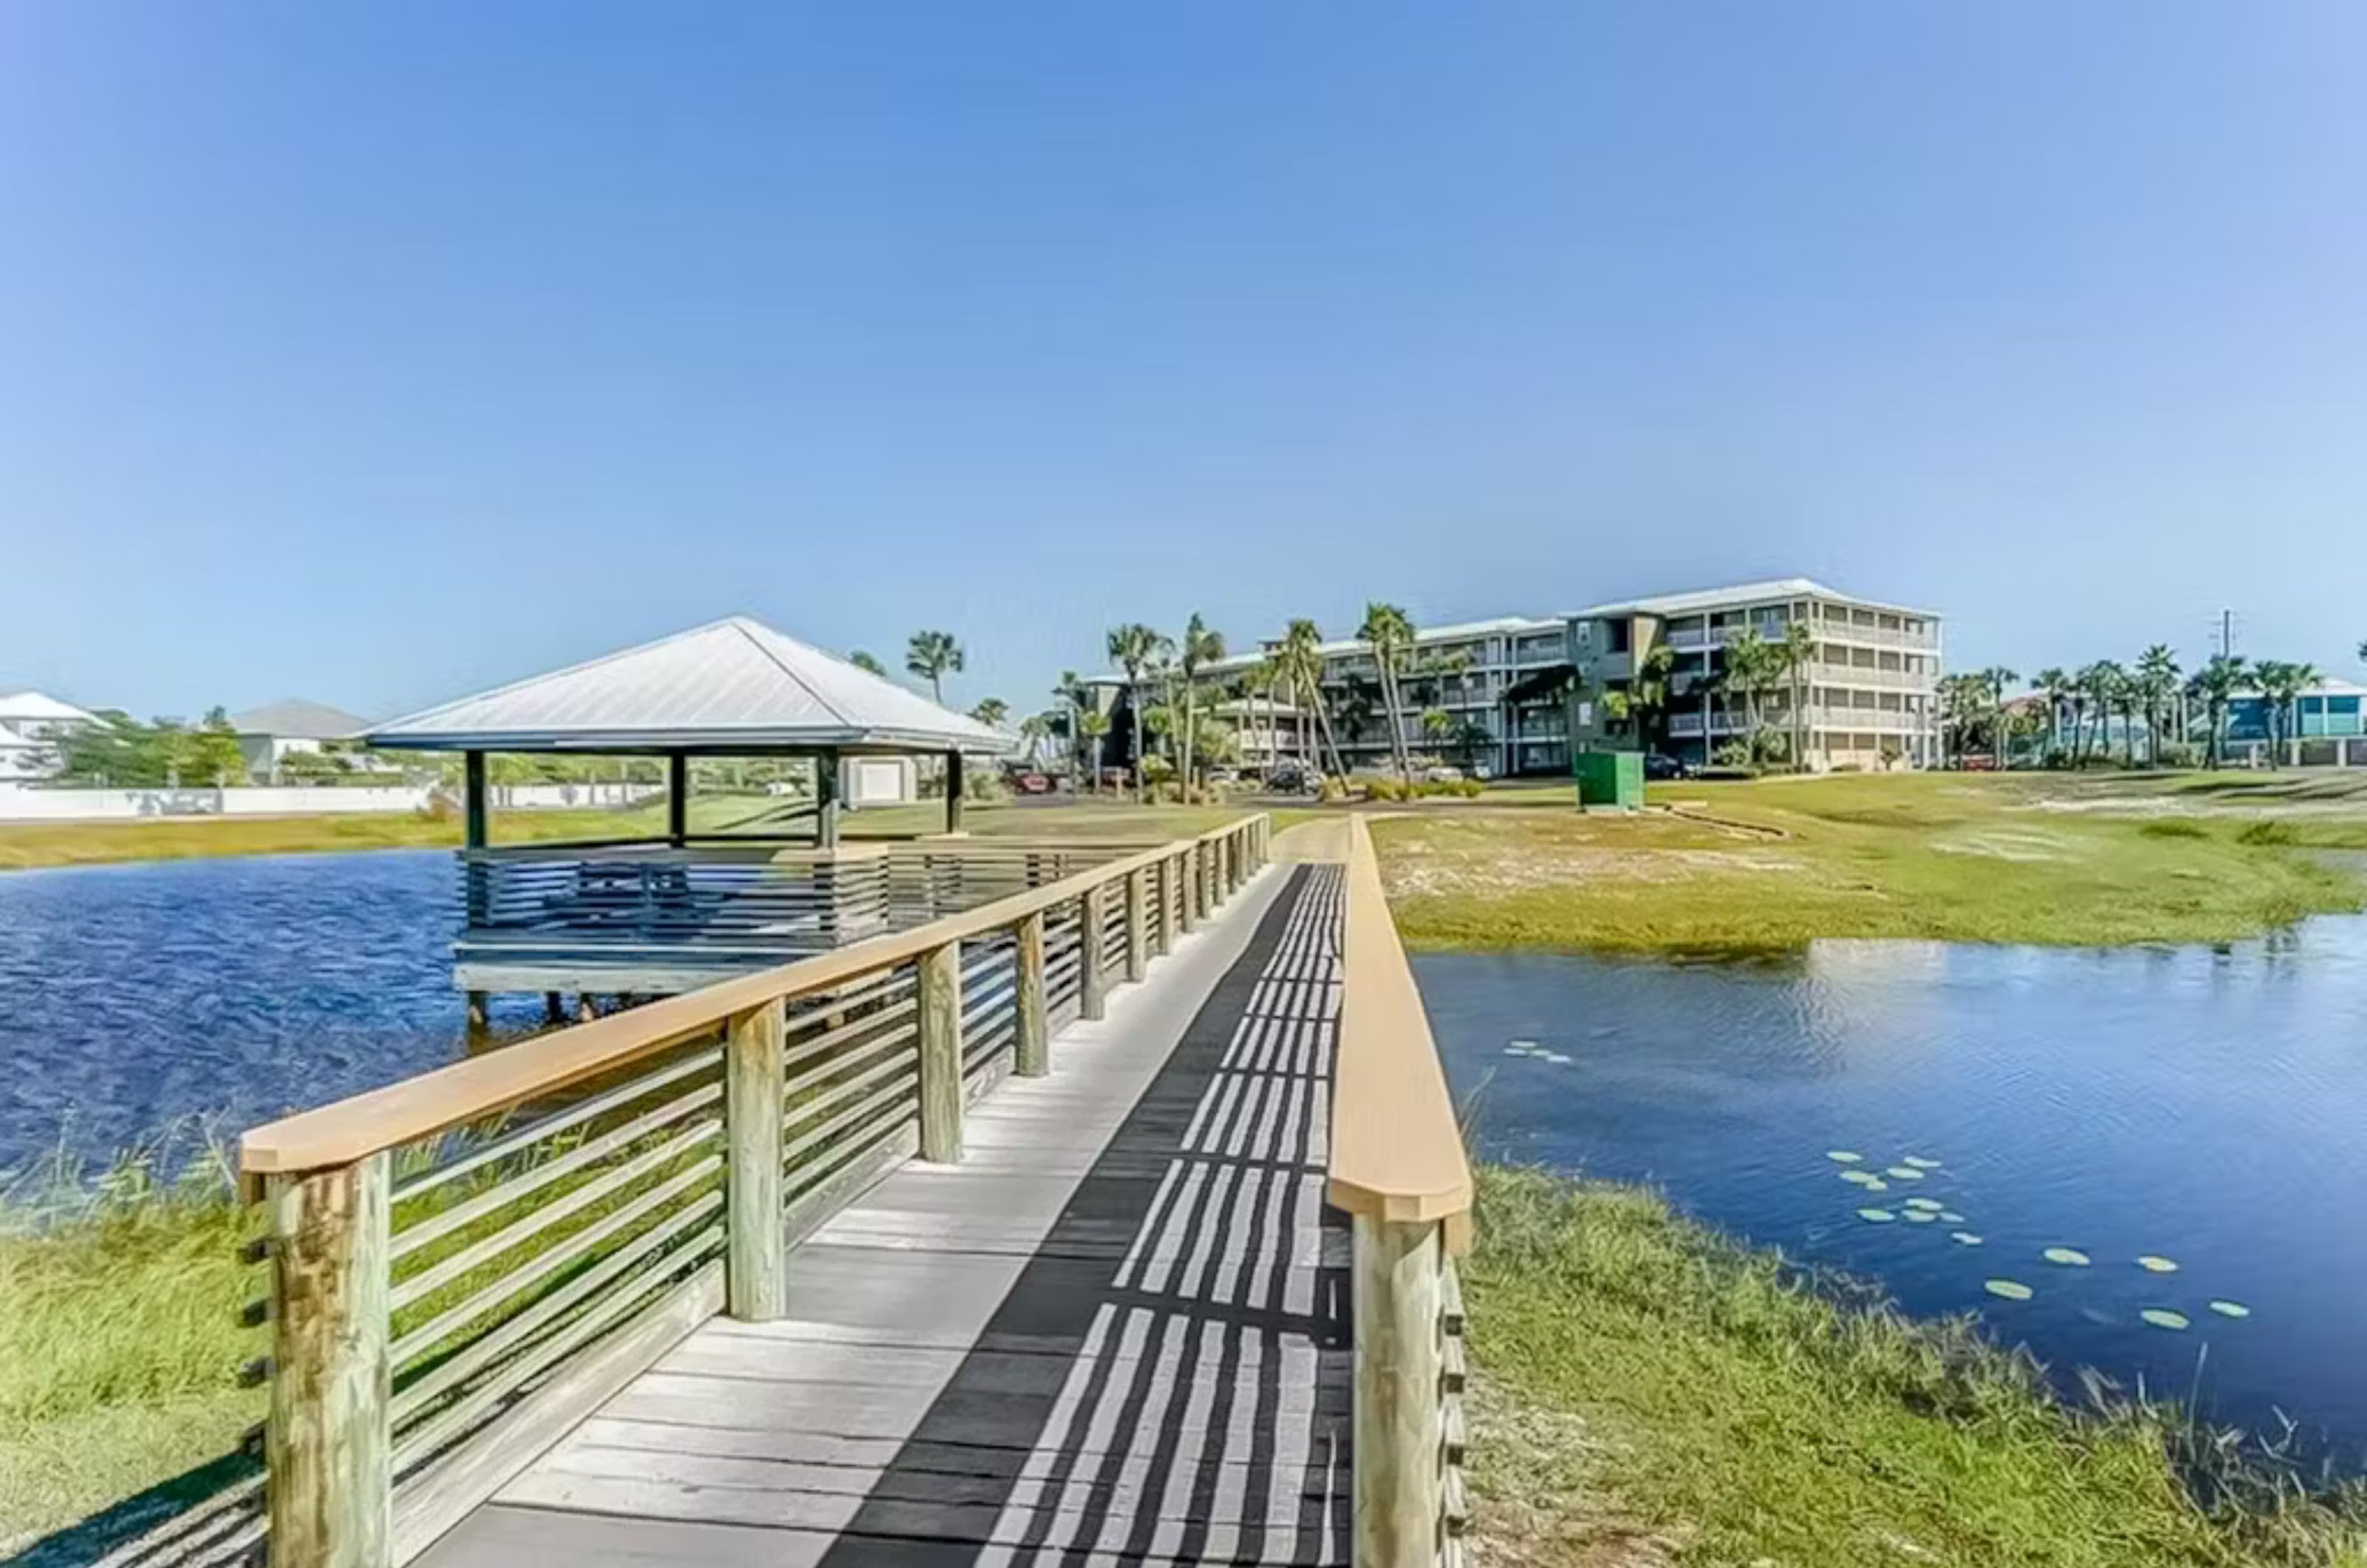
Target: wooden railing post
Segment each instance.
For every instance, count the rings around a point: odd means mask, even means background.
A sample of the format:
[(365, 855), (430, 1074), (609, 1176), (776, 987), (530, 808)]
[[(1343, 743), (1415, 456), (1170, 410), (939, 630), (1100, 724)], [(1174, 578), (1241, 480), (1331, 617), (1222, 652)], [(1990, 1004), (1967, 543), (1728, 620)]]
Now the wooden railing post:
[(1157, 899), (1154, 919), (1156, 952), (1163, 956), (1172, 953), (1175, 938), (1175, 898), (1178, 856), (1167, 855), (1157, 862), (1155, 889)]
[(1127, 874), (1124, 879), (1126, 944), (1125, 979), (1130, 983), (1141, 981), (1147, 972), (1149, 935), (1146, 902), (1146, 873), (1138, 869)]
[(783, 1161), (785, 1006), (779, 998), (730, 1019), (725, 1051), (725, 1128), (728, 1144), (726, 1179), (727, 1245), (726, 1301), (730, 1314), (745, 1322), (777, 1320), (787, 1311), (786, 1224)]
[(1180, 859), (1180, 871), (1182, 878), (1182, 896), (1178, 901), (1182, 931), (1188, 934), (1196, 930), (1201, 915), (1201, 869), (1203, 857), (1200, 845), (1195, 842), (1186, 846)]
[(962, 1156), (964, 1097), (959, 943), (950, 941), (928, 951), (918, 959), (918, 987), (920, 1151), (922, 1158), (937, 1163), (957, 1163)]
[(1087, 889), (1081, 897), (1080, 1011), (1082, 1019), (1098, 1020), (1105, 1016), (1108, 979), (1104, 957), (1106, 931), (1104, 893), (1106, 883)]
[(1440, 1223), (1378, 1221), (1360, 1213), (1353, 1218), (1353, 1484), (1352, 1562), (1359, 1568), (1434, 1568), (1444, 1546), (1443, 1492), (1445, 1470), (1441, 1311), (1443, 1234)]
[(1015, 964), (1015, 1005), (1017, 1034), (1014, 1070), (1022, 1077), (1041, 1077), (1050, 1072), (1049, 1034), (1046, 988), (1045, 916), (1039, 909), (1025, 916), (1018, 922)]
[(266, 1487), (272, 1562), (297, 1568), (387, 1568), (391, 1562), (391, 1462), (390, 1334), (391, 1156), (379, 1151), (349, 1165), (272, 1179), (268, 1187), (273, 1254), (271, 1317), (274, 1325), (270, 1403), (266, 1431)]

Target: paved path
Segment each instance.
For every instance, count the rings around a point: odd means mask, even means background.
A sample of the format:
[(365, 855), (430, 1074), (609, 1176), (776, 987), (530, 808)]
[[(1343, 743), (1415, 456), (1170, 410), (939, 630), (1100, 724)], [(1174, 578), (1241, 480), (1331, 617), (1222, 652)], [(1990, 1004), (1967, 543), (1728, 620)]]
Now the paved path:
[[(983, 1562), (1333, 1563), (1347, 1561), (1349, 1373), (1346, 1241), (1321, 1201), (1338, 973), (1341, 872), (1328, 863), (1277, 863), (1094, 1022), (1073, 1025), (1055, 1042), (1052, 1077), (1009, 1079), (968, 1112), (963, 1164), (901, 1168), (792, 1253), (788, 1317), (769, 1325), (711, 1320), (430, 1551), (428, 1568), (522, 1563), (910, 1564)], [(1319, 861), (1327, 845), (1297, 833), (1280, 841), (1285, 860)]]

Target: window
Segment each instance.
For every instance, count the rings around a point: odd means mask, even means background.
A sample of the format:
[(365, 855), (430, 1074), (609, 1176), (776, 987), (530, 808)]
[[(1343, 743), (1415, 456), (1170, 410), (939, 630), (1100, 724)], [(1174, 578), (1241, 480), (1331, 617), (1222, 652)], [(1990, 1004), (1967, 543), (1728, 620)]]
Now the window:
[(1607, 622), (1608, 637), (1608, 651), (1614, 654), (1629, 652), (1632, 647), (1633, 622), (1624, 617)]

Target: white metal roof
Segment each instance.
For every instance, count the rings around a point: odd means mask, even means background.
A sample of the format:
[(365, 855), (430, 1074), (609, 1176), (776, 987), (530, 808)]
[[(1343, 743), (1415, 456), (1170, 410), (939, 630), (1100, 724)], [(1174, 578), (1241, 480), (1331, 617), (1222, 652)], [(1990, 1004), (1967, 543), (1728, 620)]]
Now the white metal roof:
[(48, 722), (96, 722), (95, 714), (35, 690), (25, 690), (0, 696), (0, 719)]
[(348, 712), (306, 699), (292, 697), (231, 716), (232, 728), (240, 734), (300, 739), (339, 740), (348, 739), (368, 728), (368, 721)]
[[(1562, 630), (1562, 617), (1502, 616), (1478, 621), (1441, 626), (1417, 626), (1414, 645), (1421, 647), (1492, 635), (1504, 636)], [(1333, 657), (1369, 650), (1369, 645), (1362, 638), (1351, 637), (1327, 640), (1318, 645), (1318, 654), (1324, 657)], [(1253, 665), (1266, 656), (1263, 649), (1255, 653), (1238, 653), (1210, 663), (1209, 670), (1230, 671)], [(1122, 684), (1123, 675), (1115, 678)]]
[(732, 617), (381, 724), (364, 735), (375, 746), (403, 749), (518, 750), (674, 750), (724, 751), (739, 747), (1001, 752), (1011, 743), (1009, 736), (747, 617)]
[(1573, 619), (1635, 614), (1668, 615), (1699, 613), (1746, 604), (1796, 598), (1817, 598), (1836, 601), (1857, 606), (1936, 619), (1937, 613), (1860, 598), (1803, 576), (1739, 583), (1724, 587), (1608, 603), (1570, 613)]

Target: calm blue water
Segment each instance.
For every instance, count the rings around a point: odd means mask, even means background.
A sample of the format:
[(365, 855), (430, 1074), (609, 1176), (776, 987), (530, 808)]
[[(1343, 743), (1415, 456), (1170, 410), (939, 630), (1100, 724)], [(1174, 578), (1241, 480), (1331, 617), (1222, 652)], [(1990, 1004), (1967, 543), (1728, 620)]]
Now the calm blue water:
[[(1878, 1279), (1912, 1312), (1977, 1311), (2000, 1337), (2025, 1342), (2062, 1375), (2081, 1364), (2199, 1405), (2209, 1417), (2276, 1432), (2282, 1409), (2346, 1467), (2367, 1456), (2367, 918), (2337, 918), (2234, 948), (2088, 951), (1868, 942), (1821, 942), (1802, 959), (1769, 964), (1682, 964), (1553, 955), (1425, 955), (1414, 966), (1459, 1100), (1476, 1104), (1475, 1147), (1489, 1156), (1658, 1185), (1688, 1212), (1750, 1239)], [(1874, 1169), (1913, 1156), (1942, 1162), (1925, 1179), (1869, 1196), (1840, 1179), (1831, 1150), (1861, 1152)], [(1921, 1197), (1964, 1214), (1964, 1224), (1863, 1222), (1856, 1211)], [(2181, 1311), (2193, 1326), (2171, 1333), (2141, 1322), (2144, 1308)], [(1988, 1278), (2017, 1280), (2036, 1292), (2025, 1303), (1988, 1296)], [(2090, 1268), (2057, 1268), (2039, 1256), (2057, 1245), (2087, 1252)], [(2231, 1322), (2206, 1310), (2214, 1297), (2250, 1306), (2254, 1316)], [(2176, 1274), (2150, 1274), (2134, 1260), (2148, 1253), (2176, 1260)], [(1526, 1040), (1567, 1061), (1506, 1052)], [(1983, 1237), (1977, 1247), (1950, 1238), (1958, 1227)]]
[[(225, 1132), (371, 1088), (458, 1058), (466, 1038), (461, 998), (450, 988), (449, 943), (457, 915), (455, 870), (448, 851), (418, 851), (157, 863), (0, 874), (0, 1169), (64, 1144), (98, 1159), (195, 1114), (219, 1116)], [(512, 1021), (538, 1018), (539, 999), (526, 999)]]

